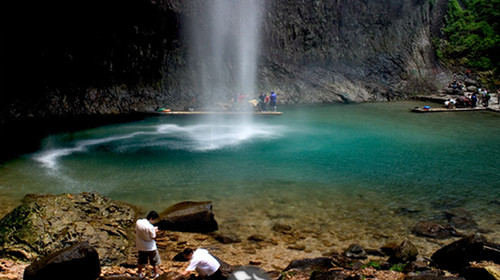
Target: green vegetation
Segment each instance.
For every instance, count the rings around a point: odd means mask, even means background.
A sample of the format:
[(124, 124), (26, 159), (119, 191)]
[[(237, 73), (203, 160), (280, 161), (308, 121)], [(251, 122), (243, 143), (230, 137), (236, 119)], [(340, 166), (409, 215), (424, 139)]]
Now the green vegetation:
[(362, 266), (364, 267), (361, 268), (370, 267), (371, 267), (375, 269), (380, 270), (381, 268), (381, 264), (375, 261), (371, 261), (366, 264)]
[(403, 271), (406, 266), (406, 264), (395, 264), (388, 270), (393, 271), (400, 272), (404, 272)]
[(500, 16), (500, 0), (450, 0), (448, 7), (448, 14), (446, 18), (446, 24), (443, 30), (444, 36), (444, 40), (433, 42), (439, 46), (436, 48), (438, 57), (443, 61), (453, 66), (463, 66), (478, 71), (484, 71), (493, 70), (497, 75), (500, 70)]

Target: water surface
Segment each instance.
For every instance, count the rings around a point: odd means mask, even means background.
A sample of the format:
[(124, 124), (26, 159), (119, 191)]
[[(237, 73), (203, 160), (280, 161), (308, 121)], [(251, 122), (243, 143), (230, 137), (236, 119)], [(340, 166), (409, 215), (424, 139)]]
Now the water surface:
[(147, 210), (154, 209), (160, 211), (174, 203), (186, 200), (214, 200), (214, 211), (223, 231), (230, 231), (242, 236), (270, 231), (273, 225), (283, 223), (307, 234), (306, 242), (312, 247), (357, 242), (363, 244), (384, 243), (411, 235), (411, 229), (417, 220), (443, 220), (443, 211), (458, 208), (468, 211), (481, 228), (489, 230), (488, 238), (499, 241), (500, 175), (500, 115), (490, 112), (469, 112), (422, 114), (412, 113), (407, 109), (424, 104), (417, 102), (396, 102), (344, 105), (324, 105), (284, 107), (282, 116), (255, 117), (250, 120), (236, 117), (160, 116), (133, 122), (105, 126), (69, 133), (54, 134), (44, 139), (41, 149), (35, 153), (23, 155), (0, 166), (0, 191), (4, 215), (27, 193), (55, 193), (95, 191), (115, 199), (128, 201)]

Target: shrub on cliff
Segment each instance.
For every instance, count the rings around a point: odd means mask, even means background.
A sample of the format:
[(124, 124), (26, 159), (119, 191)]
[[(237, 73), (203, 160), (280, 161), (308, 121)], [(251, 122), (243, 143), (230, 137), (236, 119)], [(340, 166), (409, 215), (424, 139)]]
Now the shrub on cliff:
[(500, 11), (498, 8), (500, 4), (500, 0), (450, 0), (448, 6), (448, 14), (446, 17), (446, 24), (443, 30), (444, 39), (438, 48), (438, 54), (443, 61), (454, 66), (464, 66), (478, 71), (493, 70), (498, 74), (500, 70)]

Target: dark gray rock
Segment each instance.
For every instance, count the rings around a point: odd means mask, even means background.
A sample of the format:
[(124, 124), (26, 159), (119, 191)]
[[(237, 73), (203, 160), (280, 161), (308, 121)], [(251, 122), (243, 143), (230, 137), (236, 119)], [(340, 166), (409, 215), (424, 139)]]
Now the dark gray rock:
[(367, 254), (363, 247), (361, 245), (357, 244), (353, 244), (349, 246), (349, 248), (344, 252), (345, 256), (349, 258), (360, 259), (365, 259), (367, 258)]
[(293, 270), (291, 269), (306, 271), (326, 271), (329, 269), (333, 267), (332, 260), (331, 258), (324, 257), (321, 257), (317, 258), (307, 258), (305, 259), (293, 260), (283, 271)]
[(98, 253), (95, 249), (86, 242), (81, 242), (61, 251), (56, 252), (45, 257), (40, 260), (33, 263), (25, 269), (23, 279), (28, 280), (43, 280), (52, 279), (56, 280), (61, 279), (90, 280), (94, 280), (98, 278), (101, 272)]
[(211, 201), (198, 202), (186, 201), (174, 205), (163, 211), (160, 215), (161, 221), (156, 224), (162, 230), (167, 230), (187, 232), (209, 233), (218, 230), (218, 224), (214, 216), (213, 209), (213, 205)]
[(498, 280), (498, 278), (489, 271), (487, 269), (480, 267), (467, 267), (462, 271), (461, 275), (467, 279), (472, 279), (491, 280)]
[[(348, 275), (343, 271), (313, 271), (311, 275), (310, 280), (333, 280), (358, 279), (352, 277)], [(359, 279), (364, 279), (360, 277), (359, 277)]]
[(474, 234), (463, 238), (444, 247), (435, 252), (431, 257), (432, 261), (440, 268), (458, 272), (468, 266), (470, 261), (480, 261), (485, 260), (500, 263), (500, 245), (494, 243), (488, 242), (484, 236), (478, 234)]

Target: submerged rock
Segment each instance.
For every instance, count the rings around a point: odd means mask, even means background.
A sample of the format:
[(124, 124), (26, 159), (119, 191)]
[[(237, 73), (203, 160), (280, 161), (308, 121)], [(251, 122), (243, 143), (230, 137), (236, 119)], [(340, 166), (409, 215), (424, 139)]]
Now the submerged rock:
[(460, 236), (460, 235), (453, 226), (449, 225), (442, 225), (434, 222), (424, 221), (419, 221), (414, 227), (413, 232), (418, 235), (428, 237), (434, 238), (441, 239), (449, 238), (453, 236)]
[(460, 229), (477, 229), (478, 225), (472, 217), (471, 213), (466, 210), (462, 208), (457, 208), (453, 209), (447, 210), (443, 213), (445, 213), (446, 217), (452, 226), (453, 226)]
[(161, 230), (169, 230), (185, 232), (209, 233), (218, 230), (218, 224), (214, 217), (213, 209), (213, 205), (211, 201), (197, 202), (187, 201), (185, 202), (178, 203), (166, 209), (160, 214), (161, 220), (157, 225)]
[(136, 208), (123, 202), (115, 201), (95, 193), (84, 193), (80, 194), (42, 195), (27, 195), (21, 205), (0, 220), (0, 255), (30, 261), (36, 260), (51, 253), (62, 249), (70, 245), (86, 241), (97, 250), (102, 264), (118, 264), (126, 260), (130, 254), (134, 244), (132, 240), (134, 239), (133, 227), (138, 212)]

